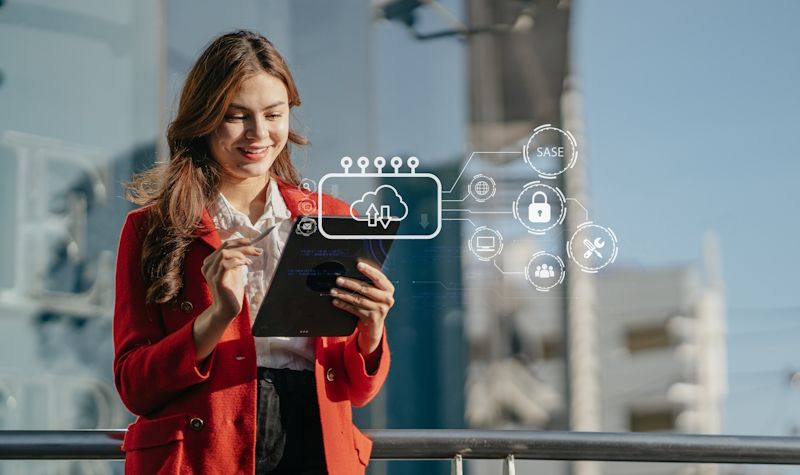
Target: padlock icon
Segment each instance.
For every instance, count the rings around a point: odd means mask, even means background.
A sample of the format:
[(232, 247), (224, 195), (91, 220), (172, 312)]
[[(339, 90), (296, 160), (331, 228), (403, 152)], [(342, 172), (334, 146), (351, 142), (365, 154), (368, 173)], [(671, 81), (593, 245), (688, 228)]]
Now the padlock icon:
[[(532, 196), (532, 200), (528, 210), (528, 218), (531, 223), (546, 223), (550, 221), (551, 217), (551, 208), (547, 200), (547, 195), (542, 191), (537, 191)], [(542, 196), (544, 200), (543, 202), (537, 202), (536, 200), (538, 195)]]

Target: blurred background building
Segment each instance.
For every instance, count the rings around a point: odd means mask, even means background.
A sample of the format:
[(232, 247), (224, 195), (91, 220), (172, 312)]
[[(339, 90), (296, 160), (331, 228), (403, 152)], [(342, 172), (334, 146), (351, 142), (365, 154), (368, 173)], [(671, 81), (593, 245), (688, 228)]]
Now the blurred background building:
[[(596, 366), (600, 374), (600, 430), (614, 432), (649, 432), (720, 433), (727, 385), (726, 371), (724, 292), (716, 277), (714, 244), (709, 244), (707, 267), (680, 266), (648, 269), (627, 268), (610, 271), (597, 284), (598, 337)], [(564, 323), (560, 315), (558, 302), (548, 298), (518, 298), (527, 291), (524, 281), (512, 284), (505, 280), (478, 278), (474, 282), (488, 287), (486, 294), (496, 296), (488, 304), (468, 306), (471, 342), (483, 349), (482, 354), (471, 359), (467, 387), (467, 421), (472, 427), (549, 430), (564, 430), (565, 397)], [(709, 465), (684, 466), (673, 464), (605, 463), (602, 467), (602, 474), (659, 474), (720, 473), (717, 467)], [(521, 473), (567, 473), (563, 462), (516, 462)], [(498, 473), (500, 463), (488, 461), (469, 462), (475, 473), (488, 474)], [(526, 249), (503, 249), (512, 261), (516, 252), (520, 260), (529, 253)]]
[[(338, 170), (341, 156), (420, 156), (423, 170), (438, 174), (454, 202), (466, 195), (467, 182), (477, 172), (495, 178), (497, 195), (484, 203), (453, 203), (470, 211), (447, 212), (441, 235), (430, 242), (396, 242), (386, 267), (396, 281), (397, 303), (387, 324), (393, 350), (392, 378), (374, 403), (355, 412), (359, 426), (364, 428), (475, 428), (719, 433), (733, 426), (738, 432), (784, 433), (798, 406), (785, 377), (797, 374), (792, 341), (757, 351), (739, 348), (741, 337), (770, 314), (764, 340), (769, 345), (798, 328), (785, 322), (799, 308), (791, 295), (794, 257), (765, 254), (763, 263), (744, 251), (794, 234), (762, 229), (752, 236), (746, 229), (725, 227), (747, 209), (750, 217), (782, 208), (740, 198), (741, 187), (719, 188), (731, 165), (753, 165), (726, 147), (732, 128), (714, 127), (698, 118), (721, 117), (725, 104), (687, 114), (672, 111), (713, 135), (725, 158), (716, 149), (687, 156), (699, 176), (713, 177), (682, 194), (688, 173), (659, 168), (682, 160), (680, 153), (648, 162), (645, 155), (674, 143), (677, 136), (701, 150), (690, 134), (674, 128), (664, 137), (638, 116), (636, 93), (663, 97), (653, 116), (703, 101), (686, 99), (716, 56), (710, 54), (697, 64), (679, 65), (679, 78), (655, 67), (651, 82), (666, 74), (670, 85), (689, 83), (681, 95), (664, 86), (663, 94), (631, 79), (648, 67), (645, 59), (664, 60), (668, 53), (650, 53), (680, 29), (691, 38), (682, 50), (687, 53), (707, 44), (733, 51), (726, 43), (741, 33), (716, 22), (717, 9), (743, 19), (767, 10), (778, 23), (782, 16), (776, 2), (754, 12), (748, 2), (684, 9), (559, 0), (184, 0), (98, 2), (92, 0), (0, 0), (0, 429), (124, 428), (133, 418), (118, 401), (112, 378), (111, 314), (116, 243), (125, 213), (132, 207), (122, 199), (122, 184), (134, 173), (165, 157), (164, 130), (173, 115), (184, 74), (214, 35), (243, 27), (266, 34), (284, 55), (295, 75), (304, 103), (295, 113), (295, 127), (311, 139), (312, 146), (294, 150), (294, 160), (308, 179)], [(567, 280), (549, 293), (536, 292), (518, 273), (535, 251), (564, 254), (564, 240), (587, 216), (571, 203), (564, 226), (546, 237), (532, 237), (511, 218), (495, 212), (505, 210), (523, 185), (535, 178), (519, 150), (537, 126), (547, 122), (573, 131), (582, 149), (578, 165), (554, 183), (581, 202), (592, 215), (620, 224), (623, 247), (631, 258), (596, 276), (583, 273), (568, 263)], [(734, 473), (714, 466), (531, 462), (518, 465), (518, 474)], [(121, 462), (0, 462), (0, 474), (121, 474)], [(474, 259), (466, 245), (476, 225), (503, 229), (504, 251), (495, 265)], [(372, 462), (371, 475), (449, 473), (449, 463), (431, 462)], [(729, 74), (698, 94), (712, 102), (748, 97), (729, 82), (743, 75)], [(670, 225), (675, 218), (693, 232), (706, 230), (709, 201), (724, 211), (712, 226), (725, 232), (704, 243)], [(499, 462), (468, 462), (468, 474), (499, 474)], [(797, 175), (777, 160), (777, 172), (761, 177), (768, 186)], [(723, 275), (721, 250), (726, 242), (737, 242), (731, 268)], [(773, 269), (780, 277), (762, 284), (744, 277), (764, 277), (760, 264), (782, 262)], [(796, 202), (787, 184), (770, 188), (779, 203)], [(773, 408), (748, 402), (765, 389), (776, 394)], [(737, 54), (714, 68), (764, 54), (736, 47)], [(783, 85), (781, 103), (800, 105), (795, 88)], [(773, 127), (800, 127), (795, 114), (787, 113)], [(647, 29), (658, 30), (663, 15), (673, 20), (651, 44)], [(779, 54), (784, 43), (764, 32), (765, 43)], [(774, 409), (776, 415), (737, 426), (735, 423)], [(730, 417), (726, 396), (729, 376), (736, 417)], [(760, 81), (797, 77), (797, 72), (757, 78)], [(729, 312), (740, 329), (727, 337)], [(724, 41), (703, 36), (707, 31), (724, 31)], [(615, 37), (617, 24), (632, 29)], [(628, 139), (639, 153), (626, 155)], [(783, 108), (767, 101), (769, 114)], [(726, 341), (737, 338), (728, 358)]]
[[(115, 251), (120, 227), (130, 206), (121, 199), (121, 182), (154, 158), (153, 140), (158, 132), (159, 6), (156, 2), (124, 2), (120, 3), (0, 1), (0, 217), (4, 223), (0, 231), (0, 429), (85, 429), (123, 427), (131, 420), (115, 391), (111, 374), (113, 347), (111, 335)], [(0, 462), (0, 474), (121, 473), (121, 463), (83, 461), (18, 462)]]

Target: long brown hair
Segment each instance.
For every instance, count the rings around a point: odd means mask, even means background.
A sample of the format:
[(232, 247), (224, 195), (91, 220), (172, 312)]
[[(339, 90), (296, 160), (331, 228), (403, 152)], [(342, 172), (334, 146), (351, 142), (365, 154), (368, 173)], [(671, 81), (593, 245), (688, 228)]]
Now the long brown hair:
[[(254, 74), (263, 71), (281, 80), (287, 88), (290, 109), (301, 103), (295, 82), (282, 56), (266, 38), (252, 31), (241, 30), (220, 36), (210, 43), (190, 71), (183, 86), (176, 118), (170, 123), (167, 134), (170, 155), (169, 160), (135, 176), (127, 186), (126, 197), (136, 204), (150, 206), (149, 230), (143, 244), (141, 268), (148, 287), (146, 297), (147, 303), (165, 303), (176, 297), (182, 286), (182, 266), (185, 253), (199, 228), (203, 211), (215, 196), (222, 171), (210, 154), (207, 141), (210, 134), (223, 122), (226, 111), (234, 95), (243, 81)], [(299, 184), (299, 175), (290, 159), (290, 147), (288, 142), (271, 167), (271, 173), (292, 184)], [(306, 145), (308, 139), (290, 129), (288, 141), (297, 145)]]

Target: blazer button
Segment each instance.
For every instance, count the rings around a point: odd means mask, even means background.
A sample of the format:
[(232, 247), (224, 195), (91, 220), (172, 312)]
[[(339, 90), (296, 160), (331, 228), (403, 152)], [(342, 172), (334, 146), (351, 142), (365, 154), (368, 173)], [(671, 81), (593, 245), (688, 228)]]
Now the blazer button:
[(333, 382), (335, 378), (335, 376), (334, 372), (332, 368), (328, 368), (326, 374), (326, 378), (329, 382)]
[(193, 308), (193, 304), (189, 301), (185, 301), (180, 304), (180, 308), (183, 313), (189, 313), (191, 312)]
[(204, 422), (201, 418), (195, 417), (190, 420), (190, 425), (192, 429), (192, 430), (199, 431), (204, 427)]

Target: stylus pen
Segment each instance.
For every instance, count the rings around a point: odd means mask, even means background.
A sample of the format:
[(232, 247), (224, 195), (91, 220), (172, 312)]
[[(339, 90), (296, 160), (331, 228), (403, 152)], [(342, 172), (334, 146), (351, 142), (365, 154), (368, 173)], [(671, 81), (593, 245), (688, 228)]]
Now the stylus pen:
[(253, 245), (267, 236), (279, 225), (276, 225), (278, 224), (272, 225), (250, 241), (249, 245)]

